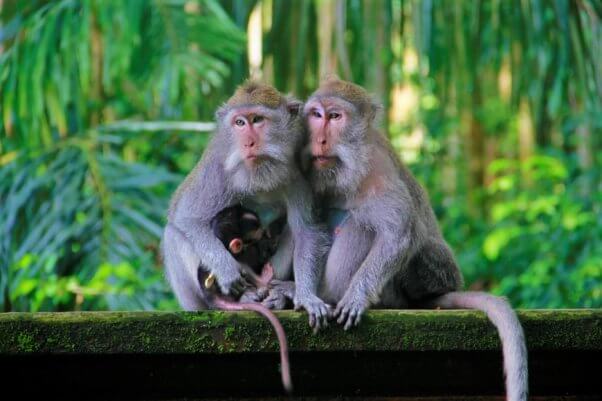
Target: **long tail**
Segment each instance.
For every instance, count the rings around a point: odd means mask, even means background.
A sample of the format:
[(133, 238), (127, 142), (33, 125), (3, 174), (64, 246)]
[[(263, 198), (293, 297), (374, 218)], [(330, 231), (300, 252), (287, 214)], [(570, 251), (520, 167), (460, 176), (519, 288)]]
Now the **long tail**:
[(260, 304), (252, 303), (246, 303), (230, 302), (216, 297), (215, 303), (219, 308), (229, 310), (246, 310), (253, 311), (262, 315), (271, 323), (277, 336), (280, 348), (281, 372), (283, 387), (288, 394), (292, 394), (293, 388), (290, 372), (290, 366), (288, 352), (288, 344), (284, 330), (278, 318), (273, 314), (271, 310)]
[(482, 292), (450, 292), (431, 301), (430, 306), (439, 307), (446, 309), (476, 309), (484, 312), (497, 329), (502, 344), (507, 397), (507, 401), (526, 401), (528, 394), (528, 371), (527, 352), (523, 330), (514, 311), (505, 299)]

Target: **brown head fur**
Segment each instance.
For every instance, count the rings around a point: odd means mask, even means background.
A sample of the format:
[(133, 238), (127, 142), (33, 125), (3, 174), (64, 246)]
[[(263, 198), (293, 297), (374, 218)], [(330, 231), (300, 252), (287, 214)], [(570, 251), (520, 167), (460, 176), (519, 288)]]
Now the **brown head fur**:
[(231, 107), (248, 106), (252, 106), (259, 105), (274, 109), (277, 108), (285, 102), (285, 98), (274, 88), (266, 84), (264, 84), (254, 81), (247, 81), (238, 87), (233, 96), (228, 100), (227, 105)]
[(312, 97), (339, 97), (353, 104), (362, 111), (365, 111), (373, 109), (375, 105), (369, 93), (365, 89), (360, 86), (348, 81), (343, 81), (333, 74), (324, 78), (319, 87), (312, 95)]

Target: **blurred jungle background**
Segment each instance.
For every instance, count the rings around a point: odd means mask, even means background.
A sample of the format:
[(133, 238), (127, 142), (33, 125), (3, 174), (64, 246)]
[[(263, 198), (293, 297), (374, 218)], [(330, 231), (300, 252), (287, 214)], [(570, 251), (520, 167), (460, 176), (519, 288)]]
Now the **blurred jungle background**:
[(260, 78), (302, 98), (310, 94), (324, 74), (334, 72), (367, 88), (385, 105), (382, 123), (399, 153), (428, 191), (445, 235), (456, 253), (469, 287), (508, 296), (515, 307), (602, 307), (602, 3), (596, 0), (378, 0), (269, 0), (257, 1), (209, 0), (102, 0), (0, 1), (0, 311), (175, 309), (177, 305), (163, 278), (158, 246), (170, 194), (199, 158), (210, 134), (214, 111), (246, 77)]

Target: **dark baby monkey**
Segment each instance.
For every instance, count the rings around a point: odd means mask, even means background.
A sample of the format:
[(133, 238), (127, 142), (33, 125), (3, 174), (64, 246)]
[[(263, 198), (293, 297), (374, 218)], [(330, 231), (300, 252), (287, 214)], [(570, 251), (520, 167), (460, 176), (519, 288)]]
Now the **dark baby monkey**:
[(362, 315), (369, 307), (386, 308), (415, 308), (476, 309), (484, 311), (498, 330), (503, 349), (507, 399), (511, 401), (525, 401), (527, 396), (527, 355), (523, 330), (513, 310), (505, 299), (481, 292), (461, 292), (463, 279), (452, 252), (441, 234), (427, 195), (395, 153), (386, 137), (373, 126), (379, 107), (364, 89), (354, 84), (332, 77), (325, 80), (304, 106), (304, 114), (310, 133), (309, 143), (305, 153), (310, 181), (317, 197), (321, 198), (326, 220), (334, 222), (333, 242), (327, 260), (319, 296), (327, 302), (336, 304), (334, 315), (346, 329), (358, 324)]
[[(263, 228), (257, 215), (250, 210), (237, 205), (221, 210), (211, 221), (211, 227), (215, 235), (238, 261), (242, 263), (241, 267), (247, 280), (252, 288), (267, 293), (274, 272), (269, 260), (275, 253), (281, 233), (286, 222), (285, 216), (281, 216), (271, 223), (267, 228)], [(262, 315), (271, 323), (278, 338), (280, 349), (282, 383), (287, 393), (291, 393), (293, 388), (290, 373), (290, 362), (288, 354), (288, 345), (284, 330), (279, 320), (268, 308), (256, 302), (260, 299), (238, 299), (222, 294), (215, 283), (215, 277), (208, 269), (201, 265), (198, 270), (198, 281), (200, 286), (205, 289), (204, 294), (206, 304), (212, 308), (233, 311), (253, 311)], [(263, 298), (265, 294), (258, 297)]]
[(211, 220), (211, 226), (215, 235), (238, 261), (250, 267), (256, 274), (260, 274), (263, 267), (275, 253), (282, 233), (286, 224), (286, 215), (280, 216), (270, 223), (266, 228), (262, 227), (259, 217), (252, 210), (239, 206), (232, 206), (221, 211)]

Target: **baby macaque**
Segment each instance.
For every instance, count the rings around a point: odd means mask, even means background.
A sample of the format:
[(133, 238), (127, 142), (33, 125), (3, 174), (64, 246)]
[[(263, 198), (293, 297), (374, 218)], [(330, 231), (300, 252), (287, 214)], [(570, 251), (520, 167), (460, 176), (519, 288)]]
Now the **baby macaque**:
[(264, 266), (276, 252), (282, 232), (286, 223), (286, 215), (281, 216), (270, 224), (267, 228), (263, 228), (258, 216), (252, 211), (241, 206), (232, 206), (221, 211), (211, 220), (211, 227), (215, 235), (231, 253), (237, 261), (246, 265), (252, 269), (254, 273), (260, 274)]
[[(211, 227), (215, 235), (241, 264), (244, 276), (252, 287), (266, 294), (274, 273), (272, 266), (268, 262), (277, 249), (279, 238), (286, 222), (286, 217), (281, 217), (270, 224), (267, 228), (263, 229), (257, 215), (251, 211), (240, 206), (232, 206), (221, 211), (211, 220)], [(211, 274), (201, 265), (198, 270), (198, 282), (204, 289), (206, 304), (223, 310), (238, 311), (254, 311), (265, 317), (272, 325), (276, 333), (280, 347), (282, 383), (288, 393), (292, 393), (292, 385), (287, 342), (284, 330), (276, 316), (267, 308), (260, 303), (252, 302), (241, 302), (233, 297), (222, 294), (215, 284), (215, 276)]]

